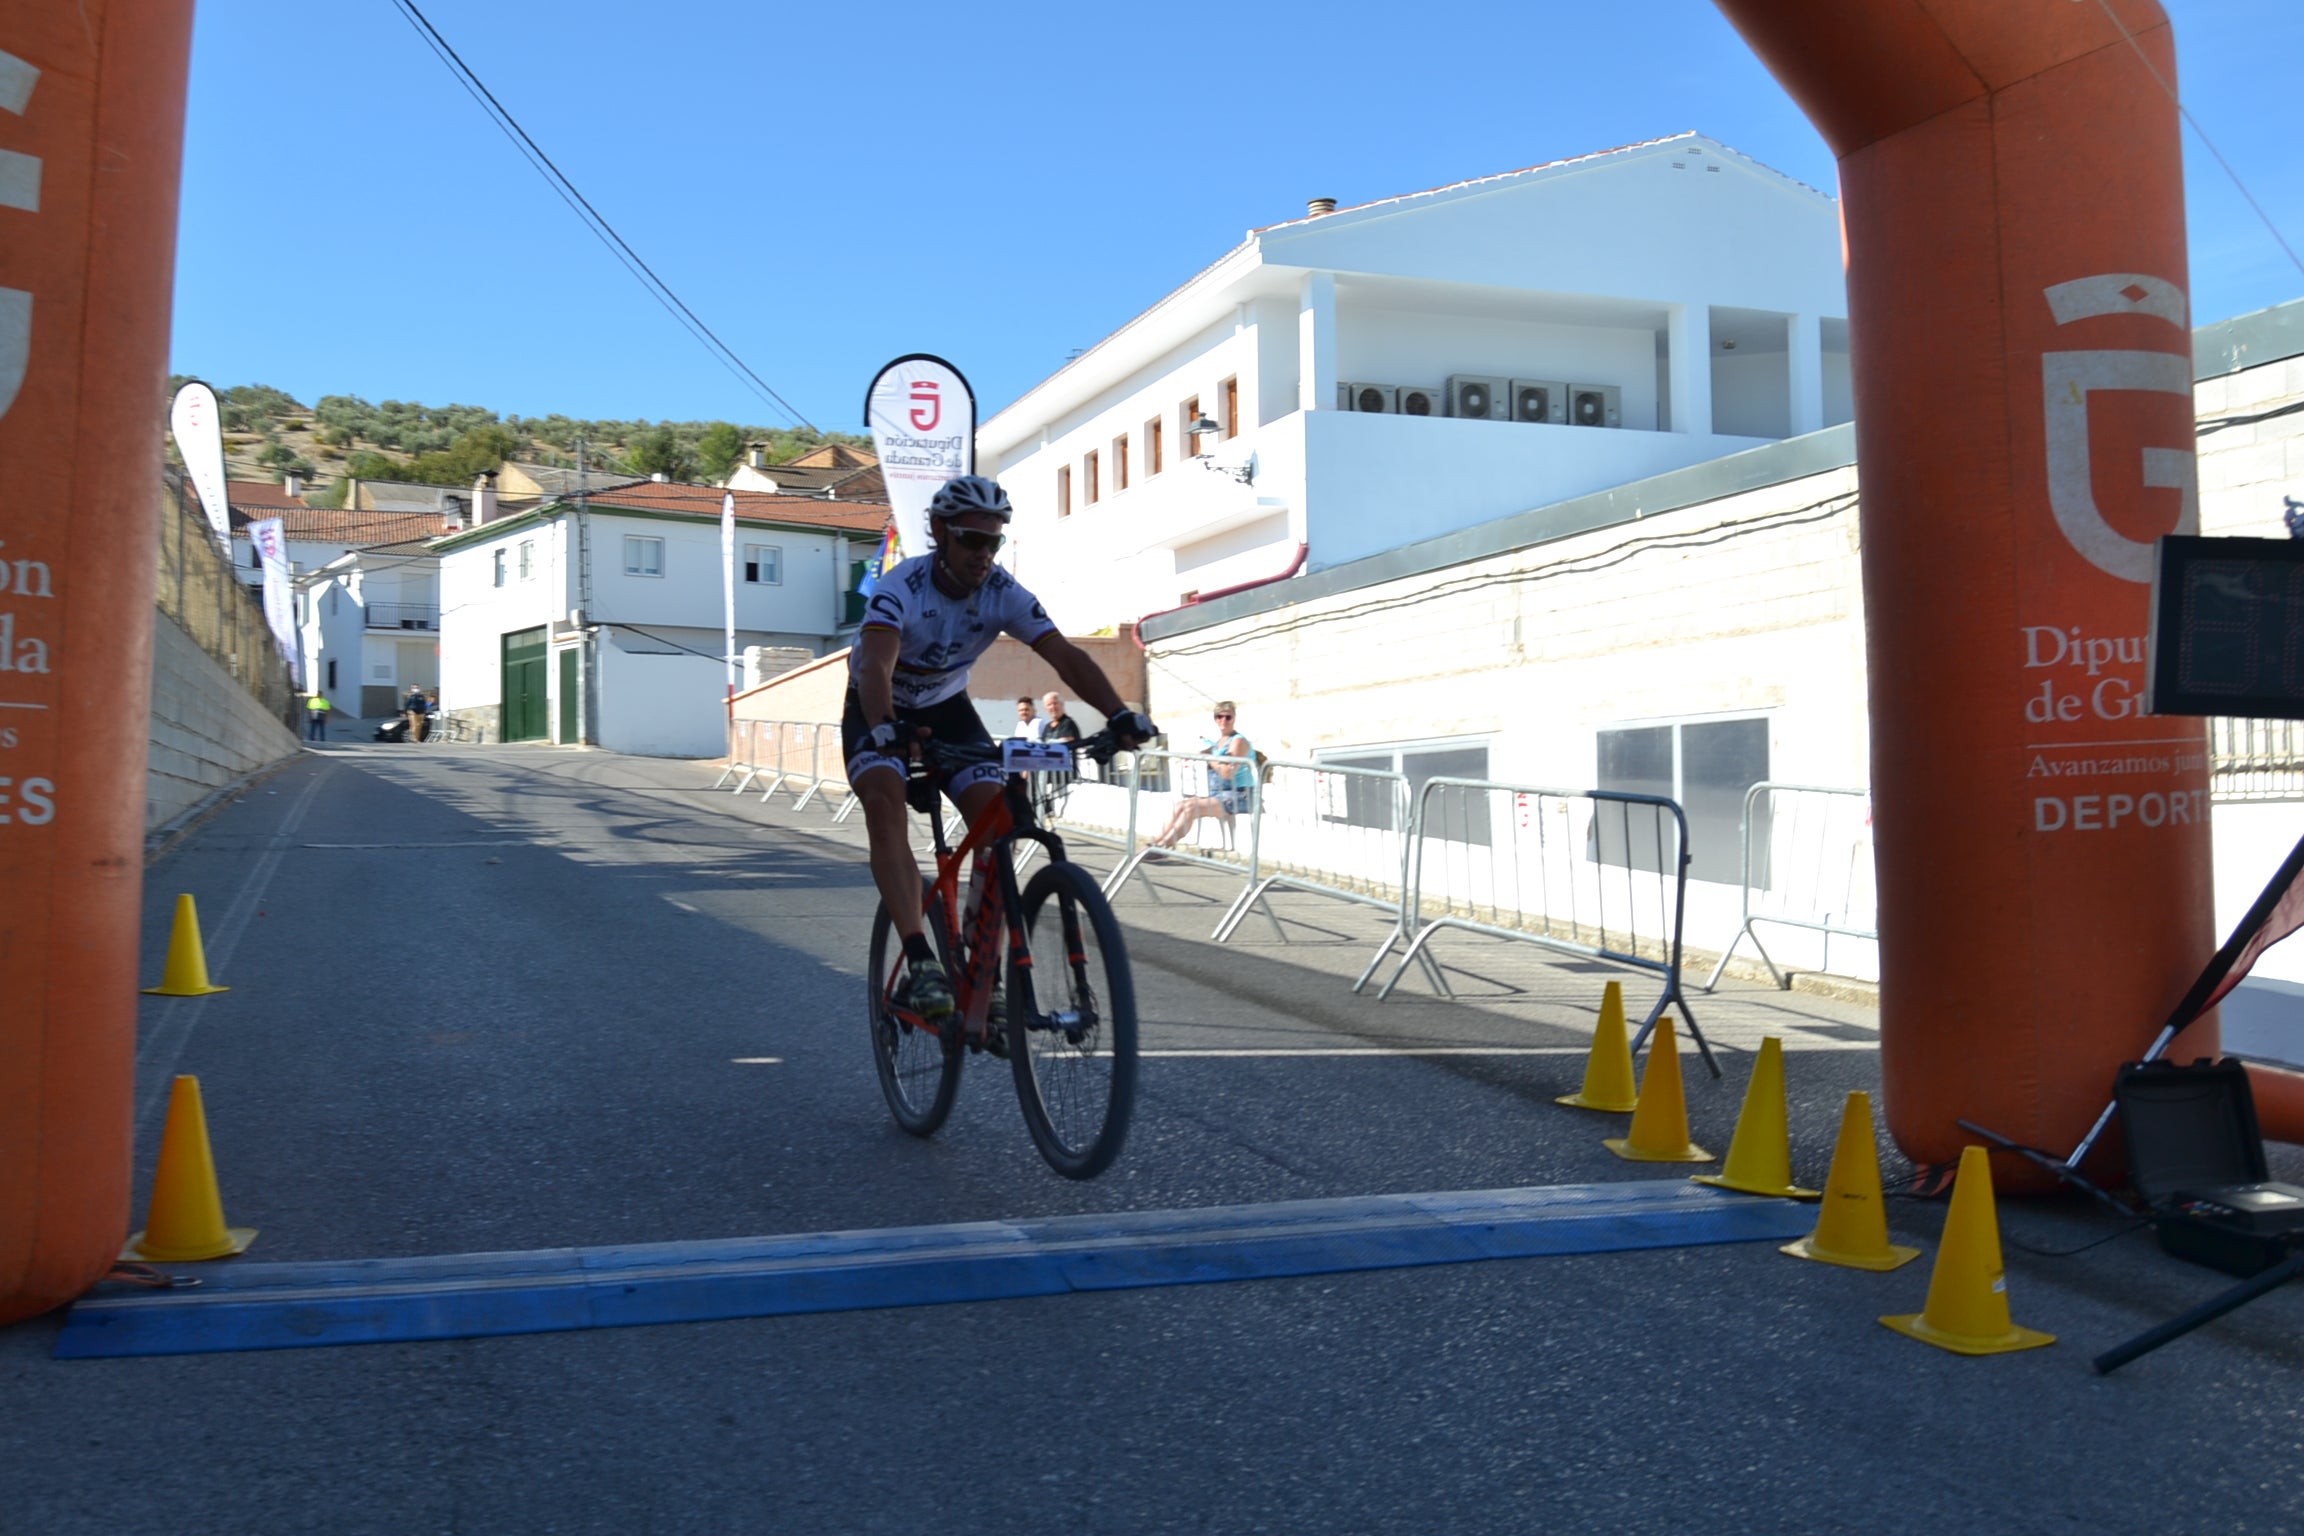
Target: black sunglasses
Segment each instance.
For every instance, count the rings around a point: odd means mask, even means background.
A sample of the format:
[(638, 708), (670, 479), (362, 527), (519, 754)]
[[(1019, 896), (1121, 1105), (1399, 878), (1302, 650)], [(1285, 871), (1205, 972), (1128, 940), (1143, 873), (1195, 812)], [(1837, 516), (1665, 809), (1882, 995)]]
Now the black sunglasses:
[(968, 530), (951, 530), (948, 536), (959, 547), (976, 552), (996, 552), (1005, 543), (1006, 535)]
[(1232, 712), (1216, 712), (1212, 718), (1220, 720), (1230, 720), (1236, 718)]

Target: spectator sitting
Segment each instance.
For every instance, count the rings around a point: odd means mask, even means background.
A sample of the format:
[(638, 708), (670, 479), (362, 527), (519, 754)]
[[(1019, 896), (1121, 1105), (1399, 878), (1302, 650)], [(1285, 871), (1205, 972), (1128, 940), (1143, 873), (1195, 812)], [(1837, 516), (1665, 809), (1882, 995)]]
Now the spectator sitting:
[(1229, 824), (1234, 816), (1252, 808), (1255, 774), (1250, 741), (1234, 730), (1236, 707), (1228, 700), (1216, 704), (1213, 719), (1220, 736), (1204, 738), (1204, 750), (1209, 756), (1238, 760), (1230, 764), (1209, 764), (1209, 794), (1187, 797), (1179, 802), (1167, 826), (1151, 841), (1154, 848), (1174, 848), (1197, 821), (1214, 816)]

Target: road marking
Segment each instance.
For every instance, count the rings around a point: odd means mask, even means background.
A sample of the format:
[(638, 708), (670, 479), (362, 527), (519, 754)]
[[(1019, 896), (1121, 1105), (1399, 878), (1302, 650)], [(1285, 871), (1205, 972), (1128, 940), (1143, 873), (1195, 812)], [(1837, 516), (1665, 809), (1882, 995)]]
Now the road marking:
[(305, 843), (298, 845), (301, 849), (332, 851), (400, 850), (424, 850), (450, 848), (504, 847), (522, 847), (533, 846), (533, 839), (507, 839), (500, 840), (425, 842), (353, 843)]
[(1141, 1058), (1272, 1058), (1295, 1057), (1320, 1058), (1464, 1056), (1588, 1056), (1589, 1046), (1564, 1045), (1540, 1047), (1379, 1047), (1151, 1049), (1138, 1051)]
[[(291, 804), (266, 851), (258, 859), (202, 947), (211, 972), (224, 972), (248, 923), (322, 782), (331, 770), (325, 765), (318, 767), (302, 791)], [(134, 1127), (141, 1142), (157, 1111), (166, 1102), (174, 1071), (205, 999), (175, 998), (164, 1004), (137, 1052), (135, 1071), (140, 1082)]]
[(1809, 1233), (1815, 1212), (1798, 1202), (1734, 1194), (1671, 1178), (1612, 1184), (1376, 1196), (722, 1240), (322, 1263), (163, 1265), (199, 1274), (199, 1288), (100, 1294), (74, 1304), (57, 1338), (56, 1358), (143, 1356), (478, 1337), (1016, 1298), (1513, 1258), (1784, 1240)]
[(756, 1057), (752, 1058), (732, 1058), (730, 1063), (741, 1065), (769, 1065), (782, 1064), (784, 1058), (772, 1057)]

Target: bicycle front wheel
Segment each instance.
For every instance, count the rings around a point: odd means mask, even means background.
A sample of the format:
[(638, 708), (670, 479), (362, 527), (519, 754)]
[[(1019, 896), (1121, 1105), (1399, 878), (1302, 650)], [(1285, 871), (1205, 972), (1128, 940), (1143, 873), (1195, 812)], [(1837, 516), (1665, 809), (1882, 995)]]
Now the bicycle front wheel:
[(1094, 881), (1077, 865), (1057, 861), (1039, 870), (1022, 893), (1020, 920), (1031, 960), (1029, 973), (1012, 963), (1008, 989), (1010, 1059), (1024, 1119), (1042, 1156), (1059, 1174), (1076, 1179), (1092, 1178), (1110, 1166), (1122, 1149), (1130, 1123), (1137, 1078), (1137, 1018), (1131, 971), (1119, 925)]
[[(884, 902), (877, 909), (871, 932), (866, 984), (871, 1046), (876, 1072), (893, 1118), (905, 1132), (925, 1138), (941, 1128), (953, 1105), (963, 1062), (960, 1033), (956, 1020), (940, 1034), (921, 1023), (905, 1002), (906, 957)], [(931, 943), (943, 952), (942, 921), (933, 914), (929, 927)]]

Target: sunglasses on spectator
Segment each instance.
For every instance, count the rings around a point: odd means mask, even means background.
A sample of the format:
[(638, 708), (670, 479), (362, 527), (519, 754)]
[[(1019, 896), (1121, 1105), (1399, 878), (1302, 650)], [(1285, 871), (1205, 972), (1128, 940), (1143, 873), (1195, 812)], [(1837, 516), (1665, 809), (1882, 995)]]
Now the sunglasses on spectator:
[(1230, 712), (1216, 712), (1213, 717), (1218, 720), (1230, 720), (1235, 718), (1234, 714)]
[(1005, 534), (953, 529), (948, 535), (957, 546), (973, 552), (997, 552), (1005, 542)]

